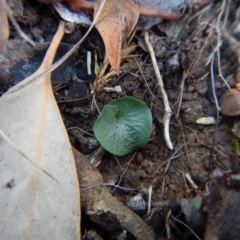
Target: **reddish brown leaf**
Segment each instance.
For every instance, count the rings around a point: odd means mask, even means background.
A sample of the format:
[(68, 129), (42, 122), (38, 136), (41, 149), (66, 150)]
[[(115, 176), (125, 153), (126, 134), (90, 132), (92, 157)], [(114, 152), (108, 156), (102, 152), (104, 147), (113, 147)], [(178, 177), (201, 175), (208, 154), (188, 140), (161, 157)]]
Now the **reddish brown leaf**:
[(7, 14), (4, 7), (2, 3), (2, 0), (0, 0), (0, 24), (1, 22), (0, 27), (0, 52), (2, 48), (5, 43), (8, 39), (9, 35), (9, 26), (8, 21)]
[[(106, 0), (104, 7), (98, 21), (97, 20), (96, 27), (103, 39), (106, 48), (106, 52), (110, 63), (113, 69), (119, 72), (121, 50), (123, 41), (130, 35), (134, 28), (137, 23), (139, 15), (139, 8), (135, 0), (126, 0), (122, 1), (116, 0)], [(95, 15), (101, 2), (101, 0), (96, 0), (94, 6)]]

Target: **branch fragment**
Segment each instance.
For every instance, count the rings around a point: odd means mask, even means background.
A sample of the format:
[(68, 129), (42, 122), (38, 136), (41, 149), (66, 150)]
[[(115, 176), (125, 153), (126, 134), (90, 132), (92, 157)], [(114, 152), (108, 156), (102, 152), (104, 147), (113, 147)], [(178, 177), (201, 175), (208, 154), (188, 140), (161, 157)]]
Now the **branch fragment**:
[(169, 103), (166, 91), (165, 91), (163, 82), (162, 77), (159, 70), (157, 63), (155, 54), (152, 46), (149, 40), (149, 34), (147, 30), (146, 32), (145, 30), (144, 35), (145, 42), (151, 58), (153, 66), (160, 90), (162, 92), (163, 100), (165, 108), (164, 123), (164, 137), (169, 149), (173, 149), (173, 147), (170, 138), (169, 131), (169, 127), (170, 119), (173, 113), (172, 112)]
[[(144, 6), (139, 6), (140, 15), (142, 16), (151, 17), (160, 17), (164, 19), (169, 19), (174, 20), (179, 19), (181, 15), (180, 12), (169, 12), (168, 10), (160, 8), (156, 8)], [(85, 0), (74, 0), (76, 1), (70, 0), (66, 0), (74, 11), (85, 10), (92, 10), (94, 6), (94, 2), (90, 2)]]

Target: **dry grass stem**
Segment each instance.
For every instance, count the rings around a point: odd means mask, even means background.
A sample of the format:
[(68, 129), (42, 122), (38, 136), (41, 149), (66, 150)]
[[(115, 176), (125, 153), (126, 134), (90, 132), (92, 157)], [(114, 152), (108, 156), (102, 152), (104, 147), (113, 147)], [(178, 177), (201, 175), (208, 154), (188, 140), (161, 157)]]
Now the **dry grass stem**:
[(151, 201), (152, 197), (152, 192), (153, 188), (152, 190), (152, 185), (150, 185), (148, 191), (148, 204), (147, 215), (149, 215), (151, 211), (151, 205), (152, 199)]
[[(182, 155), (184, 153), (181, 153), (177, 155), (176, 156), (177, 152), (185, 145), (183, 145), (179, 147), (172, 155), (169, 159), (159, 166), (155, 172), (155, 173), (165, 164), (167, 164), (166, 169), (165, 167), (164, 175), (166, 175), (167, 172), (169, 168), (171, 161), (176, 158)], [(164, 194), (165, 182), (165, 178), (166, 177), (164, 176), (162, 184), (162, 197)]]
[(198, 187), (194, 182), (191, 177), (189, 173), (187, 173), (186, 172), (185, 177), (191, 185), (193, 188), (194, 189), (198, 189)]
[(165, 226), (167, 234), (167, 239), (170, 240), (172, 239), (171, 234), (170, 226), (169, 221), (170, 215), (171, 217), (171, 210), (169, 210), (165, 219)]
[(151, 90), (148, 85), (148, 84), (144, 75), (141, 67), (138, 61), (134, 58), (134, 60), (137, 65), (140, 72), (142, 76), (149, 91), (149, 92), (152, 96), (153, 98), (154, 96)]
[[(113, 69), (111, 67), (109, 71), (110, 64), (107, 55), (107, 53), (105, 53), (104, 61), (103, 62), (98, 64), (97, 54), (96, 56), (95, 54), (95, 69), (96, 79), (94, 83), (93, 82), (93, 87), (91, 90), (91, 94), (93, 94), (102, 87), (110, 81), (112, 76), (119, 74)], [(128, 41), (123, 48), (121, 54), (121, 58), (120, 62), (122, 63), (125, 60), (129, 58), (135, 57), (137, 55), (131, 55), (131, 53), (138, 47), (135, 45), (128, 46)]]
[(185, 82), (186, 78), (184, 77), (183, 76), (182, 81), (180, 87), (180, 93), (178, 99), (178, 107), (176, 115), (176, 118), (180, 117), (179, 116), (179, 114), (182, 103), (183, 94)]

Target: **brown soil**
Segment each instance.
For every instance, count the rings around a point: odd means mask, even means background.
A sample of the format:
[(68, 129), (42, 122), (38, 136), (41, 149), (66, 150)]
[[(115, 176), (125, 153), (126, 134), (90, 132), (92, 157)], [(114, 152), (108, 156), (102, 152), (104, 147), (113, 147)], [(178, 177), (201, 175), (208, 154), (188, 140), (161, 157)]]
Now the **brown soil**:
[[(121, 73), (112, 77), (108, 83), (96, 90), (94, 96), (90, 94), (90, 88), (95, 80), (95, 75), (87, 75), (86, 64), (87, 51), (97, 54), (99, 61), (103, 61), (104, 49), (100, 35), (94, 30), (77, 52), (54, 73), (52, 78), (56, 99), (58, 103), (67, 129), (75, 127), (81, 130), (73, 129), (68, 130), (71, 143), (81, 152), (90, 158), (99, 149), (99, 145), (95, 138), (84, 133), (80, 130), (93, 134), (92, 129), (93, 124), (104, 105), (122, 96), (132, 96), (145, 102), (149, 107), (153, 115), (153, 129), (151, 139), (145, 148), (136, 151), (124, 157), (116, 157), (109, 153), (104, 154), (96, 163), (105, 183), (112, 183), (131, 190), (108, 188), (119, 201), (131, 207), (138, 214), (154, 229), (156, 239), (167, 239), (168, 235), (164, 223), (160, 232), (156, 221), (165, 220), (170, 210), (177, 212), (174, 207), (184, 199), (193, 199), (197, 193), (186, 179), (185, 174), (189, 173), (197, 186), (204, 192), (207, 180), (211, 179), (211, 174), (214, 169), (218, 168), (225, 172), (231, 171), (238, 172), (240, 162), (234, 144), (239, 141), (232, 135), (231, 128), (235, 118), (229, 118), (221, 115), (217, 118), (217, 110), (213, 92), (214, 90), (218, 100), (228, 89), (219, 75), (219, 70), (233, 88), (239, 80), (238, 52), (234, 50), (231, 38), (239, 41), (239, 34), (237, 12), (239, 6), (238, 2), (232, 2), (224, 8), (220, 23), (217, 22), (223, 3), (218, 1), (210, 1), (206, 4), (196, 4), (186, 11), (179, 21), (164, 21), (151, 28), (150, 36), (156, 55), (158, 64), (162, 74), (165, 87), (173, 114), (170, 126), (170, 137), (175, 149), (169, 150), (163, 136), (164, 107), (161, 93), (158, 86), (152, 64), (143, 42), (142, 31), (138, 31), (131, 44), (139, 45), (134, 52), (135, 57), (127, 59), (120, 67)], [(56, 14), (51, 5), (47, 5), (34, 1), (28, 1), (23, 4), (25, 18), (21, 18), (16, 11), (17, 7), (12, 9), (21, 27), (33, 40), (46, 43), (50, 42), (57, 28), (60, 17)], [(43, 50), (32, 51), (9, 61), (5, 67), (9, 69), (13, 75), (0, 76), (0, 90), (2, 94), (10, 86), (18, 82), (14, 75), (18, 75), (27, 58), (32, 68), (29, 72), (34, 71), (41, 62), (48, 45)], [(79, 26), (74, 26), (75, 30), (63, 38), (58, 58), (63, 54), (85, 34), (86, 28)], [(170, 222), (171, 234), (171, 239), (196, 239), (191, 233), (186, 233), (181, 224)], [(141, 204), (134, 207), (129, 203), (137, 194), (141, 194), (143, 200), (147, 204), (150, 185), (152, 188), (152, 212), (148, 216), (145, 207), (141, 208)], [(107, 234), (84, 215), (83, 221), (88, 222), (83, 227), (83, 231), (95, 230), (105, 239), (121, 239), (111, 234)], [(9, 43), (15, 48), (23, 42), (12, 27)], [(196, 123), (197, 119), (210, 116), (215, 118), (218, 123), (210, 125), (201, 125)], [(122, 90), (120, 94), (113, 92), (107, 92), (103, 87), (114, 87), (120, 85)], [(73, 80), (76, 75), (85, 82), (77, 82)], [(217, 53), (220, 54), (220, 67), (218, 67)], [(23, 71), (23, 80), (29, 73)], [(203, 238), (203, 231), (199, 231), (199, 236)], [(186, 222), (186, 216), (181, 220)], [(210, 66), (213, 58), (213, 67)], [(26, 16), (32, 16), (31, 20)]]

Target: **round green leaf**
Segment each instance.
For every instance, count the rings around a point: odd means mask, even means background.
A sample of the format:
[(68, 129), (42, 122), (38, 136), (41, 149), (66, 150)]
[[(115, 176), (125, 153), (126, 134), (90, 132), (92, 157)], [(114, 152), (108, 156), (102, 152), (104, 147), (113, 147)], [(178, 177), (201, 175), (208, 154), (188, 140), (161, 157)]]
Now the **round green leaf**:
[(122, 156), (127, 154), (134, 150), (134, 149), (144, 147), (147, 143), (151, 135), (152, 127), (152, 116), (150, 110), (145, 103), (141, 101), (131, 97), (125, 97), (117, 99), (110, 104), (104, 106), (103, 110), (95, 122), (93, 128), (94, 133), (97, 139), (100, 143), (105, 149), (113, 154), (118, 156)]

